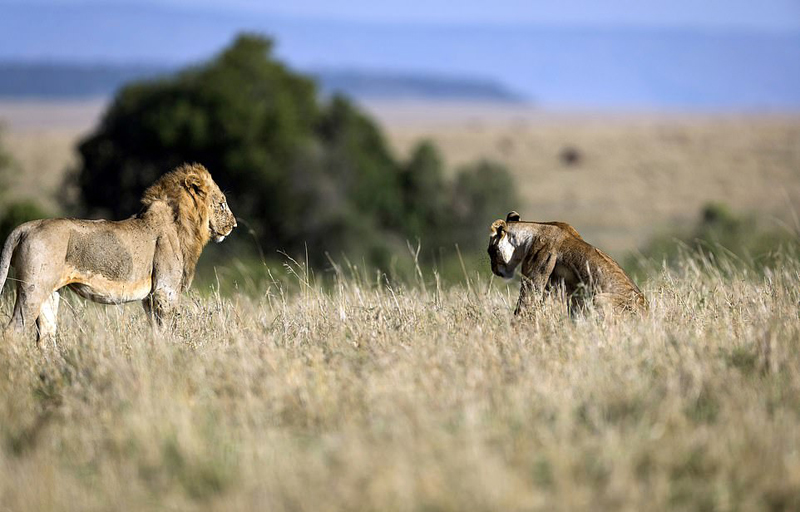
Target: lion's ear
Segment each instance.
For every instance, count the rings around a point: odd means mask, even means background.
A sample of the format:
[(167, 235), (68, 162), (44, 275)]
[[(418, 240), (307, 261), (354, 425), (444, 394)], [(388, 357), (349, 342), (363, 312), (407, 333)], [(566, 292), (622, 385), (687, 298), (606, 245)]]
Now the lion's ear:
[(506, 231), (507, 227), (506, 222), (501, 219), (497, 219), (499, 220), (494, 221), (490, 228), (490, 235), (493, 236), (497, 235), (498, 236), (502, 235)]
[(200, 177), (195, 174), (191, 174), (185, 177), (184, 184), (185, 186), (190, 193), (194, 193), (200, 197), (205, 197), (207, 192), (206, 187), (204, 181)]
[(512, 211), (508, 213), (506, 218), (506, 222), (513, 222), (520, 221), (520, 217), (521, 218), (519, 213), (515, 211)]

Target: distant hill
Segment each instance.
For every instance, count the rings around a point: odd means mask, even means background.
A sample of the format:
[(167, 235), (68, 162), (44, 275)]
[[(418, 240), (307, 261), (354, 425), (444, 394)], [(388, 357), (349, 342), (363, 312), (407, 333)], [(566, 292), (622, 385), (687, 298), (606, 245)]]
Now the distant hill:
[(503, 102), (521, 102), (523, 98), (498, 82), (467, 77), (454, 77), (392, 72), (373, 72), (353, 70), (328, 70), (311, 73), (319, 79), (324, 94), (342, 92), (353, 97), (363, 99), (419, 99), (442, 100), (469, 100)]
[(60, 64), (56, 63), (0, 63), (0, 97), (23, 98), (72, 98), (106, 96), (113, 94), (122, 84), (134, 80), (153, 77), (170, 72), (169, 68), (164, 66)]
[[(0, 61), (95, 63), (123, 64), (138, 62), (176, 67), (207, 58), (227, 44), (241, 31), (261, 32), (275, 37), (277, 55), (298, 70), (382, 70), (362, 76), (338, 72), (331, 79), (345, 89), (394, 91), (401, 94), (420, 89), (406, 75), (425, 77), (483, 77), (548, 107), (764, 110), (800, 109), (800, 33), (688, 28), (582, 27), (474, 24), (468, 25), (394, 24), (291, 18), (258, 13), (218, 9), (188, 3), (175, 4), (34, 0), (0, 5)], [(443, 88), (429, 82), (421, 89), (430, 92)]]
[[(122, 85), (134, 80), (155, 78), (175, 71), (174, 67), (159, 65), (134, 65), (108, 64), (22, 63), (0, 62), (0, 97), (15, 98), (74, 98), (110, 96)], [(456, 77), (373, 72), (353, 70), (327, 70), (317, 73), (311, 72), (319, 81), (322, 94), (328, 95), (338, 91), (358, 99), (403, 99), (466, 100), (496, 102), (521, 102), (521, 97), (500, 84), (495, 82), (467, 77)]]

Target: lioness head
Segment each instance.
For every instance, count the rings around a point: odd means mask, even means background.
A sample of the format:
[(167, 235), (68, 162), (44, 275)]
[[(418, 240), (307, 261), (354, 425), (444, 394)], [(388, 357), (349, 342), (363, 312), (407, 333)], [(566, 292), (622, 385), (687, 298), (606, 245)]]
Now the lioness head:
[(522, 258), (517, 249), (517, 246), (511, 223), (519, 221), (520, 217), (516, 212), (510, 212), (505, 220), (499, 219), (493, 222), (490, 228), (490, 237), (488, 249), (493, 273), (501, 277), (508, 279), (512, 278)]

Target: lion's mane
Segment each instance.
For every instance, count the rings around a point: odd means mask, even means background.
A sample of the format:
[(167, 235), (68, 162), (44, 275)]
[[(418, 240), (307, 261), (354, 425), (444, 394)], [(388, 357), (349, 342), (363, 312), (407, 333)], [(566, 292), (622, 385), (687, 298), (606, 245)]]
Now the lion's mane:
[(177, 230), (179, 243), (183, 258), (183, 289), (188, 288), (203, 248), (209, 242), (210, 192), (214, 182), (208, 170), (203, 165), (195, 164), (184, 164), (162, 176), (144, 192), (141, 201), (145, 211), (158, 201), (162, 201), (168, 204), (172, 211)]

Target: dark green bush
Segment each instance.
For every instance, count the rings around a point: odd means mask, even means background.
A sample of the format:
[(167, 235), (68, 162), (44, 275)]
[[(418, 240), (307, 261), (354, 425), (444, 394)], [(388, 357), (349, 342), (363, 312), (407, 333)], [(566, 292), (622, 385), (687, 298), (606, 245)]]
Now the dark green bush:
[[(286, 218), (298, 213), (296, 189), (312, 178), (319, 164), (302, 157), (314, 153), (314, 128), (319, 115), (313, 82), (296, 75), (269, 57), (271, 45), (267, 39), (244, 35), (212, 62), (157, 81), (134, 83), (122, 89), (106, 113), (97, 131), (79, 145), (83, 163), (77, 180), (85, 205), (91, 214), (110, 215), (115, 218), (127, 217), (139, 209), (139, 198), (143, 190), (163, 173), (185, 161), (204, 163), (220, 185), (230, 190), (235, 211), (244, 218), (260, 233), (263, 243), (271, 249), (286, 245), (291, 237)], [(292, 227), (297, 230), (304, 226), (295, 220)]]
[(452, 188), (450, 201), (452, 214), (450, 231), (452, 239), (450, 243), (458, 243), (469, 251), (485, 248), (488, 241), (489, 227), (492, 221), (498, 218), (504, 218), (508, 211), (522, 208), (518, 196), (512, 174), (501, 164), (485, 160), (477, 163), (464, 166), (457, 174)]
[(445, 181), (444, 176), (442, 159), (436, 146), (429, 141), (423, 141), (415, 147), (407, 163), (403, 166), (400, 177), (402, 193), (404, 200), (403, 208), (406, 233), (416, 234), (426, 243), (430, 243), (438, 238), (438, 232), (447, 225), (447, 221), (450, 214), (449, 210), (448, 185)]

